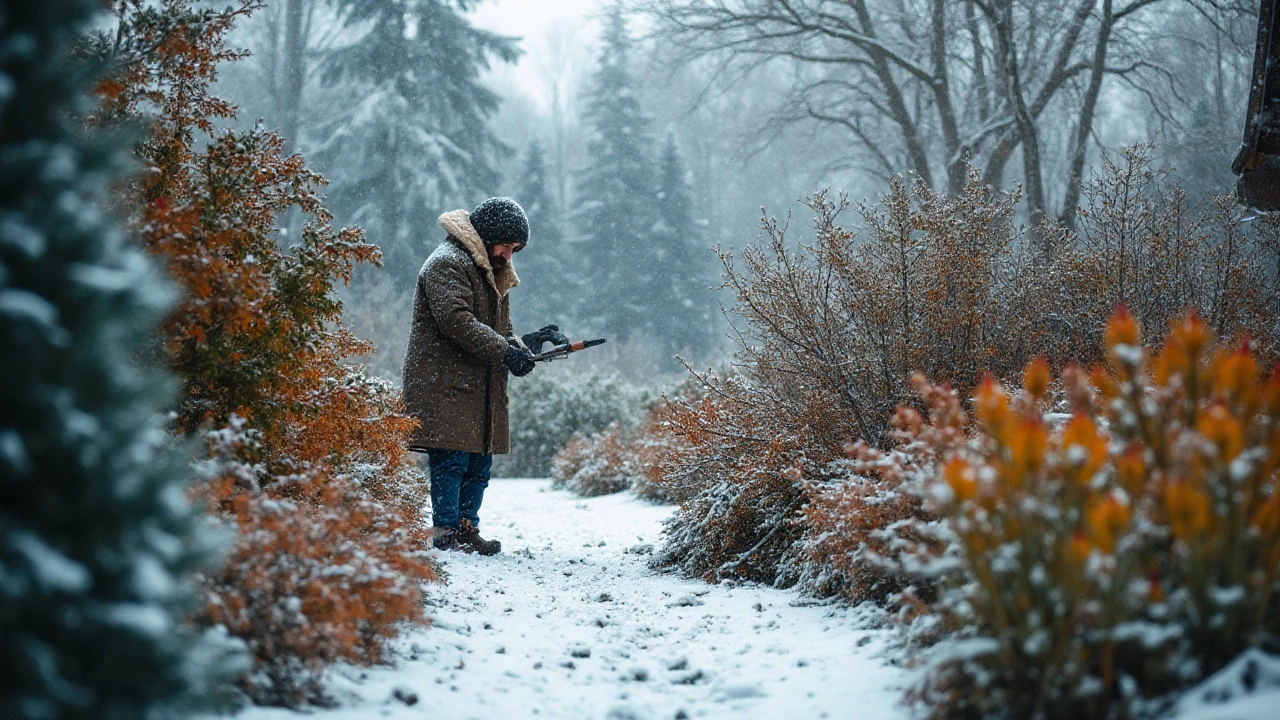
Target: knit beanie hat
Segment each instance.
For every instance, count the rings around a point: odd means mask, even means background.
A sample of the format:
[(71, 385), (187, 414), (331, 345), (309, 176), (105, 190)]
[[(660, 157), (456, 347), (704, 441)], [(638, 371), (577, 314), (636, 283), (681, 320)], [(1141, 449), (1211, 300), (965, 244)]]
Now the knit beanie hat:
[(528, 243), (529, 235), (529, 226), (527, 217), (522, 207), (514, 200), (508, 197), (496, 197), (483, 201), (470, 215), (470, 222), (486, 246), (506, 244), (516, 244), (518, 250)]

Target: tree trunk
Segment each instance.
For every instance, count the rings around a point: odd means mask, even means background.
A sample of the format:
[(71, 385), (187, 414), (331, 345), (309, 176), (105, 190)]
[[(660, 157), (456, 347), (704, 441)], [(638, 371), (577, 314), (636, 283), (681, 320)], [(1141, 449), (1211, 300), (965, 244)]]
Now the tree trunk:
[(990, 95), (990, 90), (986, 76), (984, 56), (986, 51), (983, 46), (981, 32), (972, 0), (965, 3), (965, 21), (970, 36), (971, 50), (973, 54), (974, 90), (977, 99), (979, 116), (985, 122), (992, 118), (993, 111)]
[[(889, 60), (882, 51), (868, 50), (875, 75), (884, 93), (892, 119), (901, 131), (908, 158), (914, 172), (930, 187), (935, 187), (932, 178), (927, 151), (921, 139), (916, 120), (912, 116), (901, 89), (893, 76)], [(864, 2), (860, 0), (853, 4), (862, 32), (873, 41), (878, 40), (875, 25)]]
[(946, 153), (946, 169), (948, 180), (948, 191), (952, 194), (958, 194), (962, 192), (967, 179), (965, 165), (967, 157), (962, 151), (957, 121), (951, 98), (951, 86), (949, 72), (946, 40), (948, 33), (946, 22), (946, 0), (933, 0), (930, 47), (933, 80), (931, 86), (935, 100)]
[(1039, 141), (1035, 118), (1028, 108), (1024, 97), (1013, 31), (1013, 0), (1003, 0), (994, 22), (997, 38), (997, 49), (1001, 56), (1001, 67), (1005, 92), (1009, 106), (1013, 111), (1016, 142), (1013, 146), (1022, 145), (1024, 189), (1029, 221), (1034, 233), (1045, 217), (1045, 199), (1042, 175)]
[(297, 151), (299, 144), (302, 97), (306, 74), (306, 56), (307, 24), (304, 9), (305, 0), (286, 0), (284, 24), (283, 69), (281, 81), (279, 85), (280, 132), (284, 139), (288, 150)]
[(1114, 23), (1112, 0), (1103, 0), (1101, 23), (1095, 46), (1089, 82), (1081, 109), (1075, 137), (1061, 218), (1064, 227), (1073, 232), (1076, 228), (1079, 202), (1082, 189), (1082, 180), (1089, 139), (1091, 133), (1101, 86), (1105, 75), (1109, 42)]

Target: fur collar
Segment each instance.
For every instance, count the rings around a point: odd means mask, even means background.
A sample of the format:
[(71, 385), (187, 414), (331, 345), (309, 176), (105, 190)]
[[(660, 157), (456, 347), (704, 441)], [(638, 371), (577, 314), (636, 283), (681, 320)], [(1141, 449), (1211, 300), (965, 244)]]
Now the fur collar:
[(505, 297), (508, 292), (519, 284), (519, 279), (511, 263), (495, 271), (491, 265), (487, 251), (479, 235), (470, 223), (468, 211), (461, 209), (443, 213), (438, 220), (439, 224), (457, 244), (467, 251), (475, 263), (483, 272), (487, 280), (500, 297)]

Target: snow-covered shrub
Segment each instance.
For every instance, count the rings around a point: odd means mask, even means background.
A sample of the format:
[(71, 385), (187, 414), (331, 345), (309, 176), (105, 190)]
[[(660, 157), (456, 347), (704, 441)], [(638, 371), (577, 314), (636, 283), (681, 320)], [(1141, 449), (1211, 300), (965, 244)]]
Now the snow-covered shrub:
[(673, 431), (672, 416), (677, 406), (694, 402), (702, 396), (701, 388), (687, 382), (676, 401), (665, 398), (652, 404), (645, 420), (637, 430), (628, 445), (637, 473), (634, 478), (632, 488), (639, 497), (659, 503), (677, 504), (688, 499), (688, 495), (680, 488), (667, 483), (667, 464), (681, 451), (687, 449), (684, 439)]
[(623, 432), (631, 431), (642, 417), (649, 394), (644, 390), (613, 375), (585, 371), (569, 362), (542, 366), (528, 377), (513, 379), (509, 386), (511, 455), (495, 457), (493, 475), (503, 477), (546, 477), (551, 474), (553, 457), (574, 436), (586, 436), (603, 432), (613, 423), (618, 423)]
[[(928, 599), (929, 587), (885, 573), (911, 544), (887, 531), (928, 517), (905, 478), (893, 477), (872, 450), (892, 445), (894, 407), (919, 402), (910, 379), (918, 372), (947, 383), (959, 397), (969, 397), (983, 374), (1014, 379), (1032, 358), (1045, 355), (1055, 364), (1101, 362), (1107, 355), (1100, 336), (1117, 304), (1132, 305), (1155, 332), (1190, 307), (1198, 307), (1214, 330), (1224, 336), (1251, 330), (1262, 358), (1278, 356), (1280, 289), (1267, 272), (1280, 258), (1280, 222), (1243, 223), (1227, 199), (1195, 212), (1166, 172), (1151, 169), (1147, 147), (1139, 146), (1110, 157), (1086, 188), (1078, 226), (1073, 231), (1047, 226), (1027, 230), (1016, 223), (1017, 192), (994, 192), (972, 173), (963, 192), (953, 195), (895, 180), (879, 205), (857, 207), (859, 232), (842, 228), (840, 218), (852, 206), (821, 193), (810, 199), (817, 236), (812, 244), (796, 244), (777, 221), (764, 218), (764, 245), (722, 255), (728, 287), (736, 293), (741, 376), (712, 399), (692, 405), (670, 428), (688, 446), (660, 465), (658, 485), (679, 489), (684, 501), (668, 530), (668, 550), (656, 557), (701, 577), (718, 578), (725, 568), (772, 581), (798, 579), (817, 593), (842, 593), (851, 599)], [(780, 474), (801, 458), (802, 485), (782, 482)], [(861, 442), (858, 458), (848, 459), (840, 448)], [(938, 540), (915, 539), (927, 549)], [(750, 566), (734, 559), (747, 552)]]
[[(551, 474), (556, 488), (565, 488), (586, 496), (607, 494), (631, 488), (642, 498), (663, 503), (675, 503), (682, 498), (678, 489), (665, 483), (664, 469), (666, 463), (678, 447), (684, 447), (681, 439), (673, 433), (670, 422), (672, 403), (664, 397), (650, 403), (648, 412), (638, 426), (629, 431), (616, 421), (604, 431), (586, 436), (576, 435), (553, 457)], [(696, 397), (696, 392), (688, 384), (680, 391), (685, 400)]]
[[(1194, 314), (1176, 323), (1160, 352), (1144, 350), (1137, 322), (1123, 309), (1111, 320), (1105, 337), (1109, 363), (1088, 373), (1071, 366), (1062, 375), (1072, 415), (1050, 414), (1045, 402), (1050, 373), (1046, 362), (1029, 364), (1021, 392), (1012, 397), (991, 378), (975, 392), (973, 436), (963, 433), (967, 419), (956, 393), (921, 383), (933, 421), (904, 417), (900, 453), (917, 459), (903, 474), (924, 474), (923, 497), (943, 524), (916, 528), (950, 545), (933, 557), (940, 596), (930, 610), (963, 641), (940, 644), (925, 683), (915, 692), (936, 718), (1110, 718), (1160, 707), (1161, 700), (1218, 670), (1249, 647), (1280, 648), (1280, 372), (1264, 380), (1248, 345), (1214, 348), (1212, 335)], [(911, 571), (928, 570), (928, 562), (913, 562)]]
[(1012, 219), (1017, 194), (993, 192), (973, 178), (961, 196), (953, 198), (918, 184), (910, 190), (896, 180), (881, 207), (858, 210), (868, 230), (864, 238), (842, 228), (837, 220), (850, 206), (821, 194), (810, 199), (818, 237), (812, 246), (796, 246), (774, 219), (763, 220), (765, 246), (745, 248), (740, 259), (723, 254), (727, 286), (736, 292), (736, 311), (742, 318), (738, 360), (745, 374), (722, 384), (709, 397), (678, 412), (671, 426), (687, 447), (672, 454), (658, 484), (678, 489), (685, 501), (667, 528), (667, 544), (654, 560), (705, 578), (742, 577), (773, 583), (805, 582), (813, 591), (827, 593), (859, 588), (885, 593), (889, 586), (822, 563), (838, 554), (860, 556), (864, 535), (855, 535), (845, 549), (824, 541), (845, 530), (833, 521), (814, 531), (810, 521), (831, 515), (804, 511), (813, 497), (839, 503), (833, 483), (845, 473), (833, 463), (844, 458), (844, 446), (854, 441), (880, 442), (894, 407), (910, 399), (909, 375), (917, 367), (937, 368), (966, 383), (991, 359), (990, 346), (1001, 298), (995, 279), (1016, 232)]
[(552, 469), (553, 487), (565, 489), (589, 497), (619, 492), (630, 487), (639, 471), (624, 439), (620, 438), (621, 432), (619, 424), (615, 422), (604, 431), (584, 437), (577, 436), (570, 440), (553, 458)]
[[(405, 442), (412, 425), (397, 389), (349, 361), (372, 350), (344, 328), (335, 286), (349, 282), (357, 265), (377, 265), (382, 257), (357, 228), (334, 228), (317, 194), (325, 180), (308, 169), (301, 155), (286, 155), (284, 141), (260, 126), (243, 132), (217, 129), (236, 109), (210, 93), (220, 63), (241, 56), (226, 47), (227, 34), (237, 19), (258, 7), (251, 1), (210, 9), (192, 0), (168, 0), (164, 3), (116, 2), (117, 22), (96, 44), (113, 57), (114, 77), (101, 84), (103, 121), (124, 117), (149, 131), (136, 148), (146, 171), (121, 192), (142, 245), (167, 266), (183, 292), (158, 333), (166, 358), (182, 380), (183, 394), (175, 409), (177, 430), (210, 440), (200, 495), (237, 540), (225, 566), (202, 577), (207, 601), (196, 621), (227, 630), (247, 643), (258, 666), (243, 686), (257, 702), (290, 705), (326, 701), (320, 681), (325, 665), (339, 658), (368, 663), (382, 660), (383, 641), (420, 617), (421, 582), (435, 579), (427, 524), (422, 517), (421, 476), (407, 460)], [(290, 212), (298, 212), (303, 226), (294, 245), (281, 243), (280, 222)]]
[(804, 508), (806, 529), (800, 544), (803, 550), (802, 582), (810, 591), (820, 595), (839, 595), (853, 602), (870, 601), (905, 605), (932, 598), (930, 583), (912, 584), (912, 573), (900, 572), (906, 564), (906, 551), (933, 550), (940, 544), (931, 536), (915, 531), (918, 522), (928, 521), (930, 515), (924, 509), (917, 483), (903, 473), (883, 470), (874, 464), (870, 470), (864, 462), (837, 463), (848, 470), (847, 474), (824, 483), (813, 484), (808, 489), (808, 503)]
[(797, 542), (804, 532), (801, 510), (806, 500), (804, 477), (820, 478), (831, 459), (838, 456), (839, 448), (821, 441), (822, 436), (831, 437), (830, 422), (842, 416), (824, 403), (810, 408), (806, 423), (792, 423), (778, 408), (756, 400), (751, 384), (737, 376), (713, 382), (712, 393), (694, 402), (675, 406), (669, 425), (682, 442), (662, 466), (662, 485), (684, 499), (667, 524), (665, 543), (652, 562), (657, 567), (676, 567), (684, 573), (711, 581), (739, 578), (780, 585), (793, 584), (799, 577), (801, 549)]
[[(1077, 227), (1072, 231), (1052, 226), (1036, 229), (1046, 248), (1040, 253), (1017, 253), (1000, 265), (1000, 274), (994, 277), (1001, 299), (989, 343), (993, 361), (981, 367), (1001, 378), (1011, 378), (1031, 357), (1044, 355), (1058, 368), (1073, 360), (1085, 365), (1106, 359), (1101, 337), (1115, 308), (1125, 305), (1141, 326), (1143, 344), (1158, 344), (1166, 327), (1194, 307), (1212, 330), (1223, 338), (1249, 331), (1262, 359), (1280, 359), (1280, 305), (1273, 273), (1280, 255), (1280, 222), (1271, 217), (1247, 222), (1232, 196), (1216, 197), (1199, 207), (1191, 206), (1172, 171), (1153, 166), (1151, 145), (1137, 145), (1116, 153), (1102, 153), (1098, 169), (1084, 186)], [(957, 381), (955, 377), (923, 365), (915, 368), (933, 378)]]
[[(348, 368), (346, 381), (317, 389), (314, 415), (307, 407), (281, 418), (287, 436), (254, 429), (235, 415), (226, 428), (208, 433), (209, 459), (201, 465), (205, 478), (202, 496), (217, 508), (236, 533), (235, 549), (221, 569), (202, 577), (208, 603), (197, 619), (224, 627), (247, 643), (257, 663), (245, 686), (255, 702), (293, 706), (328, 701), (321, 682), (325, 668), (338, 659), (367, 664), (383, 661), (384, 642), (399, 633), (406, 621), (421, 620), (422, 582), (436, 579), (424, 517), (426, 484), (401, 445), (408, 425), (396, 412), (400, 395), (385, 381), (367, 378), (355, 368)], [(346, 433), (351, 415), (369, 420), (362, 429)], [(335, 437), (347, 443), (340, 453), (333, 451)]]

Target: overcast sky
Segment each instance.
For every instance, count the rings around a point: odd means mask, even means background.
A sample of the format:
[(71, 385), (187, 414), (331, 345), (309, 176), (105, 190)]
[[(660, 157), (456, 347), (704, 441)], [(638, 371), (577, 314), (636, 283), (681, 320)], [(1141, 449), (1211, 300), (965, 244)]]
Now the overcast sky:
[(472, 16), (474, 24), (479, 27), (522, 38), (521, 46), (525, 52), (515, 69), (498, 68), (497, 73), (504, 76), (513, 76), (532, 99), (544, 105), (547, 101), (537, 68), (542, 54), (546, 52), (546, 47), (542, 41), (547, 32), (555, 26), (581, 28), (575, 35), (582, 43), (593, 46), (597, 40), (593, 20), (596, 13), (607, 6), (607, 0), (488, 0), (481, 3)]
[(506, 34), (530, 38), (540, 36), (554, 21), (566, 19), (582, 19), (604, 4), (601, 0), (488, 0), (481, 3), (473, 15), (476, 25)]

